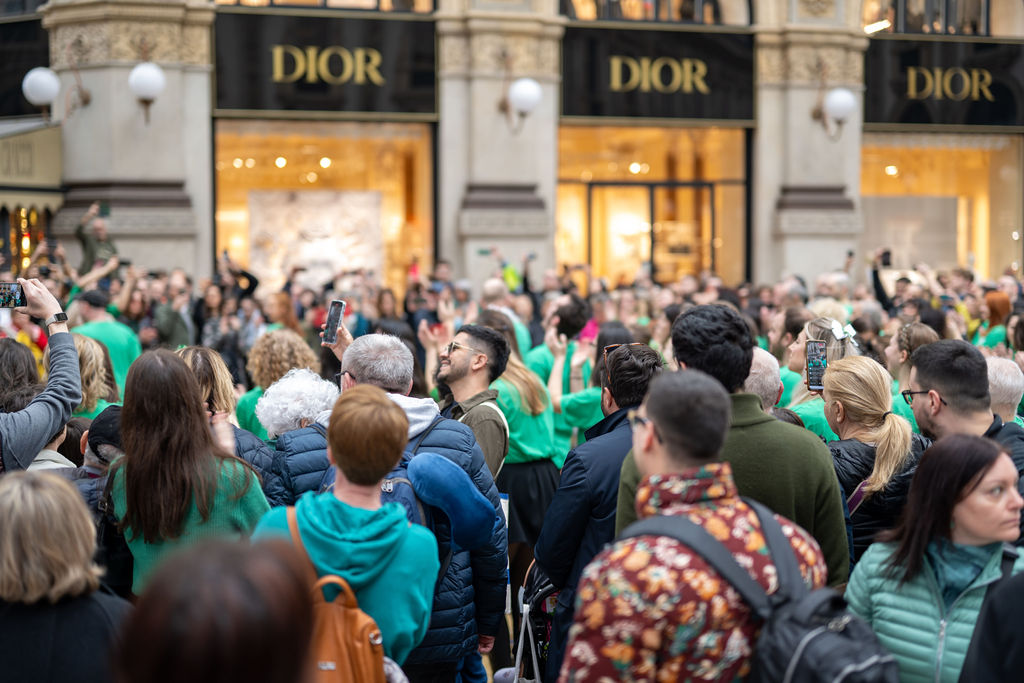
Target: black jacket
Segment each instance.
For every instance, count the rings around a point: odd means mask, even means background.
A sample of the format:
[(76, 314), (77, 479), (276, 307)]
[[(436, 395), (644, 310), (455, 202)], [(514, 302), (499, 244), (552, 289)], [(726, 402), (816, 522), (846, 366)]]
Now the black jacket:
[[(911, 443), (911, 455), (904, 467), (889, 483), (886, 488), (867, 497), (856, 511), (851, 513), (854, 555), (855, 562), (873, 541), (878, 532), (893, 527), (897, 522), (906, 500), (912, 478), (921, 455), (931, 444), (930, 439), (913, 433)], [(849, 439), (829, 442), (835, 470), (844, 494), (848, 499), (874, 469), (876, 448), (856, 440)]]
[(974, 636), (959, 680), (964, 683), (1017, 680), (1024, 668), (1024, 623), (1020, 616), (1024, 611), (1024, 572), (1007, 579), (993, 589), (991, 596), (986, 596), (976, 624)]
[(294, 500), (287, 500), (287, 494), (281, 472), (283, 467), (280, 461), (284, 458), (283, 454), (268, 445), (250, 432), (233, 426), (235, 438), (235, 455), (249, 464), (260, 474), (262, 489), (270, 506), (275, 507), (290, 504)]
[[(1021, 477), (1018, 481), (1018, 490), (1024, 497), (1024, 430), (1014, 422), (1003, 423), (999, 416), (995, 414), (992, 424), (983, 436), (992, 439), (1001, 445), (1008, 453)], [(1022, 516), (1021, 523), (1022, 534), (1015, 545), (1024, 545), (1024, 516)]]
[(623, 461), (632, 448), (632, 435), (625, 408), (609, 415), (585, 432), (586, 442), (569, 452), (562, 469), (559, 486), (547, 511), (535, 551), (536, 564), (546, 573), (554, 586), (560, 589), (553, 622), (545, 681), (556, 680), (561, 665), (575, 606), (575, 590), (585, 566), (615, 537), (615, 523), (620, 473)]
[(79, 683), (109, 683), (112, 679), (109, 665), (110, 651), (122, 622), (132, 609), (130, 603), (115, 596), (97, 591), (87, 596), (60, 600), (55, 605), (44, 601), (31, 605), (0, 601), (0, 661), (4, 662), (0, 679), (6, 682), (61, 683), (72, 681)]

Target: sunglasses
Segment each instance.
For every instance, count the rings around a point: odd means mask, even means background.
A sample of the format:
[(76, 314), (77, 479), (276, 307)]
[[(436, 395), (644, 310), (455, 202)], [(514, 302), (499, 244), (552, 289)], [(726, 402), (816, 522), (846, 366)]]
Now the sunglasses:
[(610, 384), (611, 376), (611, 371), (608, 362), (608, 357), (609, 353), (620, 347), (627, 346), (646, 346), (646, 344), (639, 342), (635, 342), (631, 343), (619, 343), (605, 346), (603, 350), (603, 361), (607, 379)]
[(487, 356), (485, 352), (457, 342), (453, 340), (443, 347), (443, 351), (446, 356), (450, 356), (456, 348), (462, 348), (480, 354)]

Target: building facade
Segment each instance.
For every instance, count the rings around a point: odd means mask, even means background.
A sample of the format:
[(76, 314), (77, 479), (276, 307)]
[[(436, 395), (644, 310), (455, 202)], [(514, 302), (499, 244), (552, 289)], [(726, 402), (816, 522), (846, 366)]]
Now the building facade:
[[(51, 0), (12, 2), (0, 25), (7, 62), (0, 72), (0, 115), (34, 115), (19, 90), (27, 69), (48, 62), (64, 84), (49, 127), (31, 119), (0, 118), (0, 216), (11, 229), (0, 242), (16, 265), (34, 240), (51, 233), (67, 239), (91, 201), (102, 201), (121, 251), (152, 268), (180, 265), (205, 275), (224, 251), (256, 272), (271, 288), (296, 266), (317, 282), (347, 269), (370, 268), (400, 291), (410, 273), (443, 257), (476, 282), (494, 269), (493, 246), (512, 261), (533, 253), (533, 269), (587, 265), (613, 285), (647, 274), (662, 282), (714, 270), (728, 283), (773, 280), (790, 271), (810, 276), (840, 266), (850, 250), (860, 254), (888, 245), (899, 268), (923, 259), (939, 268), (970, 263), (988, 278), (1020, 265), (1024, 214), (1024, 6), (1014, 0), (498, 0), (172, 0)], [(132, 66), (148, 58), (164, 68), (168, 85), (146, 112), (125, 86)], [(540, 102), (526, 117), (509, 109), (507, 91), (524, 76), (540, 84)], [(850, 90), (858, 105), (842, 123), (822, 115), (827, 94), (837, 87)], [(50, 167), (49, 181), (17, 174), (27, 153), (37, 168)], [(60, 152), (42, 142), (23, 153), (30, 135), (58, 134)]]

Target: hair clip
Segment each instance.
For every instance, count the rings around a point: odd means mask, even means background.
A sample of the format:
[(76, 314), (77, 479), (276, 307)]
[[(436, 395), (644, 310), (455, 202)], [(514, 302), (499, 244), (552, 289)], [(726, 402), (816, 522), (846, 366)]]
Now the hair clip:
[(847, 335), (841, 323), (833, 319), (831, 322), (831, 331), (834, 337), (838, 341), (843, 340)]

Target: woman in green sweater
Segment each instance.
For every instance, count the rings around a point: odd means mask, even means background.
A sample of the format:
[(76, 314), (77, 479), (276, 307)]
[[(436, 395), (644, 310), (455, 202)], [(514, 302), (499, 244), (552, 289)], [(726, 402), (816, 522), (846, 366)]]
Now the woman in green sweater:
[(255, 472), (247, 463), (235, 457), (221, 441), (234, 445), (232, 433), (228, 427), (226, 439), (215, 439), (211, 419), (204, 406), (196, 380), (184, 362), (170, 350), (157, 350), (144, 353), (129, 369), (120, 424), (125, 455), (111, 466), (113, 508), (134, 560), (132, 591), (138, 596), (155, 567), (168, 553), (211, 537), (246, 537), (269, 508)]
[(1004, 348), (1007, 344), (1007, 331), (1006, 324), (1012, 308), (1009, 296), (1003, 291), (990, 291), (985, 294), (983, 311), (987, 313), (987, 318), (978, 328), (972, 340), (972, 344), (979, 347), (994, 349), (1002, 345)]
[(1009, 546), (1020, 534), (1020, 512), (1024, 503), (1017, 489), (1017, 467), (997, 443), (980, 437), (954, 434), (943, 438), (923, 454), (911, 485), (903, 517), (896, 528), (880, 535), (881, 542), (871, 545), (855, 568), (845, 595), (851, 610), (870, 624), (881, 642), (897, 659), (902, 683), (957, 683), (985, 594), (990, 585), (1002, 578), (1004, 565), (1014, 573), (1024, 570), (1024, 558)]

